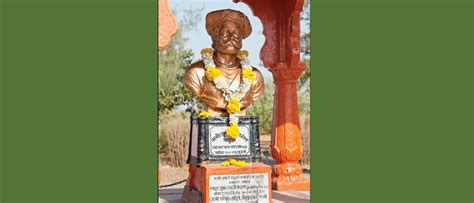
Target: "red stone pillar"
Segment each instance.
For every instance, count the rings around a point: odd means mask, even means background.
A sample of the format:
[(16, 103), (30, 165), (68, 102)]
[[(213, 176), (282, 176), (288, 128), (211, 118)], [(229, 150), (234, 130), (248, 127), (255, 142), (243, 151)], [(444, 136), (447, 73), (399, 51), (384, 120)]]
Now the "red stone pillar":
[(297, 94), (297, 80), (304, 69), (304, 64), (301, 64), (297, 67), (289, 67), (285, 64), (280, 64), (272, 70), (276, 87), (275, 94), (273, 118), (273, 127), (271, 147), (271, 153), (277, 164), (273, 166), (273, 180), (272, 182), (274, 190), (309, 190), (310, 186), (309, 181), (303, 178), (302, 167), (296, 162), (301, 158), (303, 151), (301, 142), (301, 138)]

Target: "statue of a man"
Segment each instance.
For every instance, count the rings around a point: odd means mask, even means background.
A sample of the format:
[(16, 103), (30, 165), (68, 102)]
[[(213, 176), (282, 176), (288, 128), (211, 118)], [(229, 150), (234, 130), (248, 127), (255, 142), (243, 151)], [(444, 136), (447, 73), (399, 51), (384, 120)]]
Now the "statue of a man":
[[(214, 116), (229, 116), (229, 106), (231, 103), (238, 104), (239, 111), (233, 113), (237, 115), (245, 115), (246, 108), (253, 102), (263, 95), (264, 89), (264, 81), (261, 73), (256, 69), (246, 64), (247, 60), (240, 57), (242, 45), (242, 40), (248, 37), (252, 30), (249, 20), (244, 14), (238, 11), (229, 9), (224, 9), (211, 12), (206, 16), (206, 28), (207, 32), (212, 38), (212, 50), (208, 53), (208, 57), (191, 65), (188, 69), (183, 79), (186, 85), (204, 104), (204, 109)], [(207, 74), (206, 70), (211, 71), (212, 73), (219, 72), (217, 76), (219, 77), (219, 81), (215, 80)], [(215, 69), (215, 72), (208, 69)]]

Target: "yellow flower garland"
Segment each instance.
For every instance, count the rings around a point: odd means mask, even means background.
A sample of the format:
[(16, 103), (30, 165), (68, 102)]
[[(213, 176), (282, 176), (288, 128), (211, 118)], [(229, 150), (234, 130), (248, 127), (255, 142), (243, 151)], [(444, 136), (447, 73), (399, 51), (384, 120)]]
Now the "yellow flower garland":
[(231, 159), (227, 160), (221, 163), (224, 166), (231, 166), (229, 165), (244, 167), (242, 166), (247, 166), (247, 164), (244, 160), (240, 160), (238, 161), (234, 159)]
[[(242, 50), (238, 52), (237, 56), (241, 61), (243, 82), (241, 86), (239, 86), (239, 95), (236, 95), (233, 93), (230, 95), (229, 90), (224, 88), (224, 85), (221, 76), (222, 74), (219, 68), (216, 67), (212, 59), (214, 51), (212, 48), (206, 48), (201, 51), (202, 58), (205, 65), (205, 75), (208, 80), (213, 81), (217, 88), (223, 92), (224, 96), (228, 102), (226, 109), (230, 116), (229, 117), (230, 120), (229, 125), (230, 125), (226, 130), (227, 135), (235, 140), (240, 134), (240, 130), (238, 127), (238, 119), (235, 114), (240, 113), (239, 98), (242, 98), (245, 94), (250, 88), (251, 82), (256, 81), (256, 75), (252, 67), (248, 63), (248, 51)], [(210, 113), (203, 113), (198, 116), (210, 116)], [(228, 100), (230, 96), (232, 98)]]
[(222, 162), (222, 165), (225, 166), (229, 166), (230, 164), (230, 162), (229, 161), (226, 161)]
[(201, 117), (208, 117), (212, 115), (208, 112), (206, 111), (201, 111), (198, 116)]
[(214, 67), (208, 67), (206, 70), (205, 74), (208, 80), (212, 81), (221, 76), (222, 74), (220, 70), (218, 68)]
[(228, 103), (226, 107), (228, 113), (231, 114), (238, 113), (240, 112), (240, 108), (239, 104), (240, 102), (236, 97), (232, 97), (230, 101)]
[(226, 130), (226, 134), (230, 137), (235, 140), (240, 134), (240, 129), (239, 129), (237, 124), (231, 124)]
[(256, 80), (256, 75), (254, 71), (253, 72), (251, 68), (248, 68), (244, 70), (242, 74), (243, 77), (248, 80), (251, 81), (251, 82)]

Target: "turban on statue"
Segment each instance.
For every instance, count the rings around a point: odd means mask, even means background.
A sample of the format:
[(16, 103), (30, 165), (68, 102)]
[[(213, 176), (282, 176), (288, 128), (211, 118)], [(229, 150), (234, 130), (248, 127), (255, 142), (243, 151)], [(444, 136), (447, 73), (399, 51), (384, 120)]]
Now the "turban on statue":
[(251, 34), (252, 30), (250, 22), (247, 16), (245, 16), (242, 12), (230, 9), (224, 9), (222, 10), (218, 10), (208, 13), (206, 17), (206, 28), (207, 32), (211, 37), (215, 37), (217, 35), (220, 28), (223, 23), (227, 21), (232, 21), (236, 23), (240, 28), (244, 39), (248, 37)]

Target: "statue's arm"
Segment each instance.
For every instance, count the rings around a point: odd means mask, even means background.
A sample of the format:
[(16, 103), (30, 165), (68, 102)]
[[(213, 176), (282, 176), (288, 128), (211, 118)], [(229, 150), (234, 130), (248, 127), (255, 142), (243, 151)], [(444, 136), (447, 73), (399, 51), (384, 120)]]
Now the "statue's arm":
[(263, 97), (265, 86), (264, 79), (261, 73), (261, 72), (254, 68), (254, 70), (256, 74), (256, 80), (254, 84), (253, 91), (253, 102), (254, 102), (260, 98), (262, 95)]
[(250, 90), (250, 94), (244, 98), (242, 100), (240, 103), (241, 110), (245, 110), (254, 102), (260, 98), (264, 94), (264, 90), (265, 86), (263, 77), (261, 73), (256, 69), (254, 67), (253, 71), (255, 71), (256, 75), (256, 79), (252, 84), (252, 86)]
[(199, 65), (200, 64), (196, 63), (192, 65), (191, 65), (185, 73), (183, 77), (183, 81), (187, 87), (193, 94), (199, 98), (201, 97), (201, 92), (202, 92), (201, 88), (202, 86), (199, 75)]

